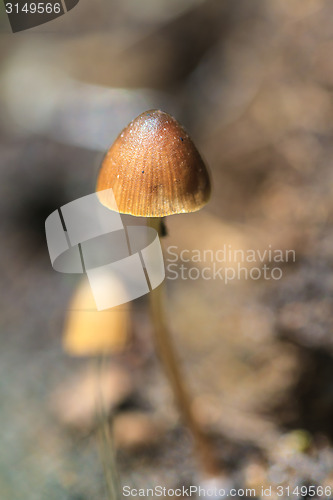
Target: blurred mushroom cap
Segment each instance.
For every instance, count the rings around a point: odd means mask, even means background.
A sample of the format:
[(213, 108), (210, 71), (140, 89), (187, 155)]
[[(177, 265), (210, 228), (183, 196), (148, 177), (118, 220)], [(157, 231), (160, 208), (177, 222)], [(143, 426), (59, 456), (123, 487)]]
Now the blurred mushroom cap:
[[(80, 283), (71, 300), (65, 324), (63, 339), (63, 347), (66, 352), (71, 355), (78, 356), (95, 355), (122, 351), (125, 347), (128, 340), (129, 326), (130, 321), (129, 314), (129, 303), (123, 304), (106, 310), (98, 311), (96, 305), (88, 280), (84, 279)], [(117, 289), (123, 291), (122, 285), (115, 276), (114, 285), (114, 293), (117, 294)]]
[(101, 167), (97, 182), (97, 192), (112, 188), (117, 206), (116, 208), (106, 193), (99, 193), (100, 202), (109, 208), (125, 214), (147, 217), (161, 217), (173, 214), (197, 211), (206, 204), (210, 196), (210, 181), (206, 166), (188, 134), (178, 122), (168, 114), (159, 110), (151, 110), (145, 112), (132, 121), (121, 133), (110, 148), (106, 155)]

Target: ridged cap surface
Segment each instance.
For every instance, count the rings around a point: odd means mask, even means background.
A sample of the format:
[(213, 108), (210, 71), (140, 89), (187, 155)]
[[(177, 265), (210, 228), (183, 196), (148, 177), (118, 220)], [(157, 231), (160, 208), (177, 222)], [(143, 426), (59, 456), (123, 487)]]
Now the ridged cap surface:
[[(184, 128), (172, 117), (168, 114), (159, 110), (150, 110), (140, 115), (129, 124), (121, 133), (110, 148), (105, 157), (99, 173), (96, 191), (101, 191), (112, 188), (119, 212), (136, 216), (153, 217), (161, 217), (173, 214), (197, 211), (208, 202), (210, 194), (210, 184), (208, 172), (200, 155)], [(100, 193), (99, 198), (104, 205), (111, 209), (116, 209), (105, 193)]]

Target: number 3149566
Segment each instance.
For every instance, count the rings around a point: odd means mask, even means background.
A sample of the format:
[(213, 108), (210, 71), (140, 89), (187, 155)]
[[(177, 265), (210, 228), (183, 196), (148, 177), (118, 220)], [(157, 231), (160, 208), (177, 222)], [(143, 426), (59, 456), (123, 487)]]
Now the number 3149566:
[(11, 3), (9, 2), (5, 4), (7, 14), (11, 14), (13, 13), (20, 14), (18, 13), (34, 14), (36, 13), (41, 14), (45, 13), (49, 14), (53, 13), (58, 14), (61, 12), (61, 4), (59, 3), (51, 4), (53, 3), (42, 3), (44, 2), (36, 3), (25, 3), (24, 5), (17, 3)]

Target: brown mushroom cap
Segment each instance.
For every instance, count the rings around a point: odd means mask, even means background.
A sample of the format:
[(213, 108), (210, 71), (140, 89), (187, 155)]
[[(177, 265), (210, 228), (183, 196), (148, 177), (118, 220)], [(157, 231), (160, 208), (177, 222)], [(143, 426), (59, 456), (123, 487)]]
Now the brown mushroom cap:
[[(151, 110), (145, 112), (132, 121), (121, 133), (107, 152), (100, 170), (97, 183), (97, 192), (112, 188), (115, 199), (119, 212), (136, 216), (153, 217), (161, 217), (173, 214), (197, 211), (208, 202), (210, 194), (210, 183), (207, 170), (201, 157), (188, 134), (178, 122), (168, 114), (159, 110)], [(110, 209), (117, 210), (106, 193), (99, 193), (99, 197), (102, 203)]]

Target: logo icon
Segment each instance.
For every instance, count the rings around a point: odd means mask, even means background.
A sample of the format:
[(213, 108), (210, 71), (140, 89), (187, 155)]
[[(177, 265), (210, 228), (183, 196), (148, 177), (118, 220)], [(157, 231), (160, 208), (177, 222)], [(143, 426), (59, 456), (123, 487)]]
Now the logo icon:
[(75, 7), (79, 2), (79, 0), (46, 0), (42, 1), (22, 0), (3, 0), (4, 2), (5, 8), (11, 27), (13, 33), (29, 29), (51, 21), (63, 15)]
[[(50, 258), (53, 268), (57, 271), (65, 273), (86, 273), (89, 281), (98, 311), (116, 306), (147, 294), (158, 286), (165, 278), (165, 271), (161, 246), (157, 232), (152, 228), (140, 225), (125, 225), (118, 211), (112, 211), (101, 204), (97, 194), (95, 193), (78, 199), (63, 206), (49, 215), (45, 222), (46, 236)], [(124, 284), (124, 294), (115, 296), (112, 289), (115, 274)], [(115, 208), (116, 204), (112, 189), (107, 189), (108, 196), (112, 197)]]

